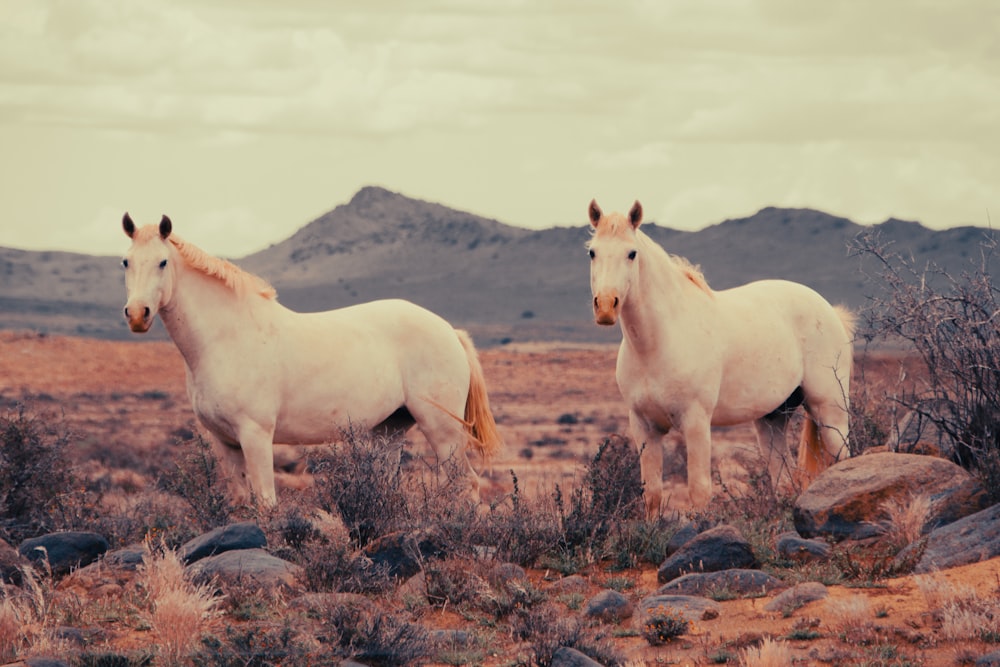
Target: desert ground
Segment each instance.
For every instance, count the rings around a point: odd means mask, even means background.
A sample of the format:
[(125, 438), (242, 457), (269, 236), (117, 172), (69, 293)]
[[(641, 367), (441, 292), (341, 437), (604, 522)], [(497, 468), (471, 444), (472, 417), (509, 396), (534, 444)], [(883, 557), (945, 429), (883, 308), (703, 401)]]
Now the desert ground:
[[(145, 458), (168, 456), (198, 428), (186, 397), (183, 362), (172, 343), (151, 341), (117, 342), (6, 331), (0, 333), (0, 410), (9, 411), (24, 403), (33, 413), (59, 416), (72, 431), (74, 455), (87, 475), (108, 474), (108, 468), (117, 468), (109, 478), (126, 480), (132, 494), (155, 482), (147, 477)], [(616, 347), (545, 343), (484, 349), (480, 351), (493, 408), (507, 448), (484, 472), (483, 496), (488, 501), (510, 492), (510, 471), (514, 471), (524, 489), (537, 494), (549, 493), (555, 483), (572, 486), (604, 437), (626, 431), (626, 412), (614, 381)], [(972, 641), (943, 641), (939, 636), (940, 618), (920, 581), (909, 576), (864, 587), (831, 586), (829, 600), (812, 603), (787, 617), (762, 610), (769, 598), (724, 600), (721, 618), (697, 624), (685, 637), (655, 648), (634, 633), (620, 633), (615, 642), (633, 665), (708, 664), (714, 646), (764, 635), (786, 638), (798, 627), (819, 627), (821, 637), (788, 641), (795, 651), (796, 664), (963, 665), (998, 646)], [(843, 602), (840, 613), (859, 597), (864, 599), (883, 652), (862, 663), (850, 657), (838, 627), (837, 601)], [(747, 426), (715, 431), (715, 460), (723, 479), (738, 481), (747, 465), (754, 465), (752, 430)], [(1000, 558), (931, 575), (942, 584), (1000, 602)], [(626, 573), (614, 572), (598, 564), (582, 572), (589, 585), (587, 597), (602, 589), (609, 578), (627, 576), (635, 583), (629, 594), (637, 599), (656, 590), (656, 564), (647, 564)], [(671, 509), (681, 514), (689, 511), (683, 476), (675, 473), (667, 480)], [(461, 627), (463, 617), (442, 609), (422, 618), (423, 623), (444, 628)], [(293, 493), (300, 482), (295, 474), (282, 475), (279, 495)], [(535, 569), (528, 574), (541, 585), (559, 574)], [(512, 664), (501, 652), (484, 658), (481, 664)], [(414, 454), (425, 451), (419, 435), (411, 434)], [(288, 460), (298, 454), (289, 448), (280, 455)], [(678, 468), (673, 456), (668, 456), (667, 469)]]

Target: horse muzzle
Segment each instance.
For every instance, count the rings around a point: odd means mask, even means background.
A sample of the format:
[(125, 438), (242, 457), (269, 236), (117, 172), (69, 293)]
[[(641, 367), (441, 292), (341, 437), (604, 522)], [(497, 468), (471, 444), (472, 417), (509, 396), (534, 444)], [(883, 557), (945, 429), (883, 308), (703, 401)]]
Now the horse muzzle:
[(124, 310), (124, 313), (132, 332), (140, 333), (144, 333), (148, 331), (152, 325), (153, 317), (149, 307), (138, 305), (131, 306), (127, 305)]
[(595, 320), (598, 325), (610, 326), (616, 324), (620, 302), (618, 295), (608, 294), (602, 294), (594, 297), (593, 305), (595, 316)]

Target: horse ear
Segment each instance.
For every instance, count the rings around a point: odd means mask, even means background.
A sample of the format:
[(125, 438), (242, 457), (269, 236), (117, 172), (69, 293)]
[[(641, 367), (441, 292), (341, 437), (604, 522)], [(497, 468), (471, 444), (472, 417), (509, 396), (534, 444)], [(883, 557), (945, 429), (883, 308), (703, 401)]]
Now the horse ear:
[(642, 221), (643, 211), (642, 206), (638, 200), (636, 200), (629, 212), (629, 219), (632, 225), (633, 229), (637, 229)]
[(123, 217), (122, 222), (122, 226), (124, 231), (129, 238), (133, 237), (135, 230), (135, 225), (128, 212), (126, 212)]
[(163, 215), (159, 225), (159, 231), (161, 238), (165, 240), (170, 234), (172, 230), (172, 223), (170, 219), (165, 215)]
[(595, 199), (590, 202), (588, 213), (592, 224), (596, 227), (601, 218), (603, 214)]

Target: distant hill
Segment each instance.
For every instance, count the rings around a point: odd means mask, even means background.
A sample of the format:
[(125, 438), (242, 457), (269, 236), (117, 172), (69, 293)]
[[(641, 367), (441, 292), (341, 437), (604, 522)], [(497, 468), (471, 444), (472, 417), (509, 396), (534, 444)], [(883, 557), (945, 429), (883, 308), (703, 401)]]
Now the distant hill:
[[(584, 248), (590, 230), (582, 213), (578, 227), (527, 230), (374, 187), (365, 187), (349, 201), (309, 223), (286, 240), (235, 262), (273, 282), (284, 305), (299, 311), (319, 311), (384, 297), (404, 297), (436, 311), (457, 325), (471, 329), (482, 346), (512, 340), (617, 341), (618, 330), (596, 327), (591, 321), (588, 262)], [(860, 309), (877, 289), (867, 281), (858, 258), (849, 256), (849, 245), (866, 227), (815, 210), (766, 208), (749, 217), (727, 220), (697, 232), (684, 232), (645, 222), (642, 229), (670, 251), (701, 265), (710, 284), (718, 290), (761, 278), (785, 278), (811, 285), (830, 300)], [(112, 338), (131, 337), (120, 316), (125, 292), (117, 258), (50, 252), (32, 252), (0, 248), (0, 327)], [(931, 262), (958, 273), (977, 257), (988, 230), (972, 226), (934, 232), (915, 222), (889, 220), (872, 228), (897, 251), (912, 255), (919, 266)]]

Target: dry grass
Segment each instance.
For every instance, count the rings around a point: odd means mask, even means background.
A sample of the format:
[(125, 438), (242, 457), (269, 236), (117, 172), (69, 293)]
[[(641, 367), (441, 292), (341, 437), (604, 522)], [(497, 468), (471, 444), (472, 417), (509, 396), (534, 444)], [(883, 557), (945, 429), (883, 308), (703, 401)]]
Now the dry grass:
[(868, 598), (860, 594), (845, 598), (827, 600), (825, 605), (830, 625), (843, 634), (850, 634), (866, 627), (870, 622), (873, 616), (871, 606)]
[(919, 540), (922, 536), (928, 519), (934, 509), (935, 503), (928, 494), (911, 493), (905, 498), (894, 497), (883, 502), (880, 507), (885, 517), (882, 525), (887, 539), (895, 546), (900, 549)]
[(147, 551), (142, 571), (142, 584), (145, 588), (148, 607), (148, 619), (157, 639), (161, 658), (165, 664), (179, 664), (193, 653), (197, 647), (207, 620), (213, 616), (219, 603), (210, 587), (193, 585), (185, 575), (184, 567), (176, 553), (166, 548), (152, 549), (147, 541)]
[(787, 667), (793, 663), (793, 655), (789, 646), (784, 642), (765, 637), (758, 647), (748, 647), (740, 651), (740, 659), (739, 664), (743, 667)]

